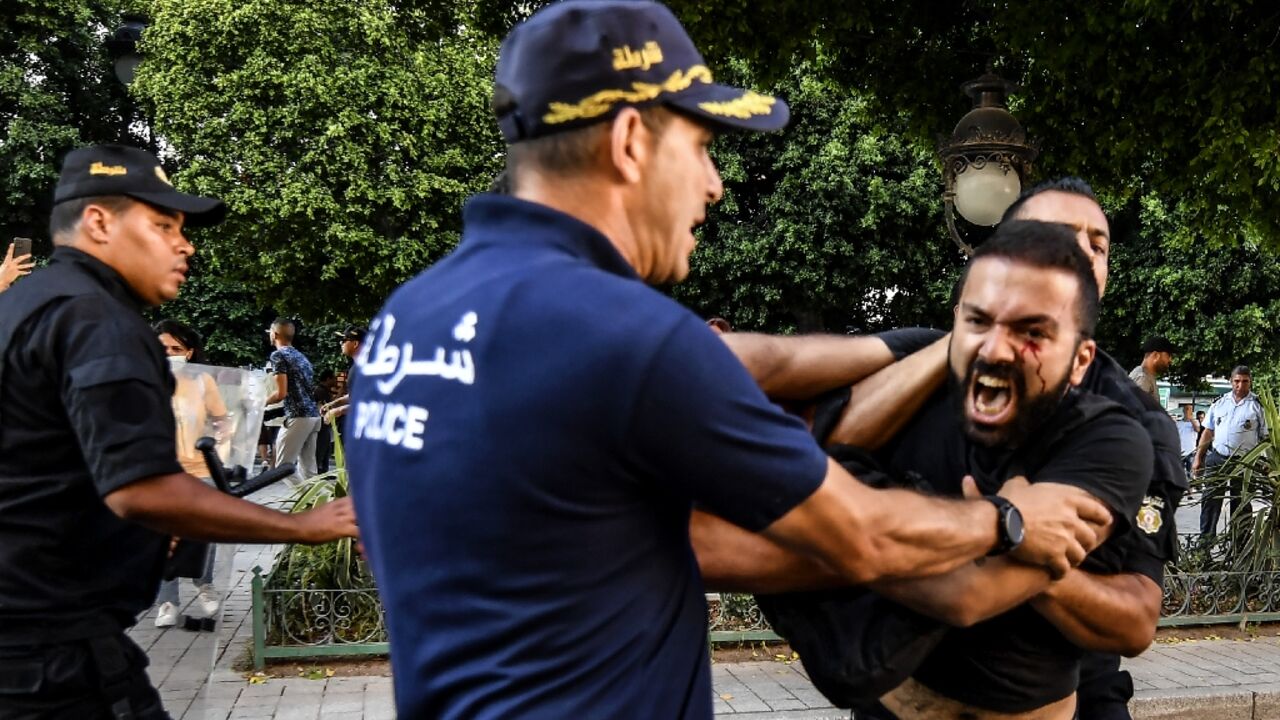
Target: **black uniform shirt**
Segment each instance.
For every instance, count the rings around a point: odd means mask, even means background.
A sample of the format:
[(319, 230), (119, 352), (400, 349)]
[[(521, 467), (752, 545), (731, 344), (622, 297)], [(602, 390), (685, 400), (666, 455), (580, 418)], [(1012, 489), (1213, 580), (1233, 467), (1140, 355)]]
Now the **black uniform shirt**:
[[(994, 494), (1007, 478), (1024, 473), (1032, 482), (1051, 481), (1082, 487), (1112, 509), (1116, 521), (1111, 538), (1087, 557), (1081, 568), (1098, 573), (1119, 573), (1134, 539), (1131, 519), (1139, 507), (1152, 462), (1150, 444), (1141, 427), (1119, 406), (1102, 398), (1073, 390), (1024, 446), (1014, 453), (993, 451), (967, 441), (961, 427), (959, 405), (952, 389), (939, 390), (885, 451), (891, 473), (900, 477), (915, 473), (942, 495), (960, 495), (960, 478), (971, 473), (984, 493)], [(914, 675), (916, 679), (947, 696), (978, 707), (1001, 712), (1024, 712), (1065, 697), (1076, 689), (1081, 652), (1031, 606), (1025, 604), (971, 627), (952, 629)]]
[[(1132, 519), (1134, 528), (1126, 544), (1121, 572), (1137, 572), (1150, 578), (1159, 586), (1163, 586), (1163, 571), (1165, 564), (1175, 559), (1177, 550), (1177, 534), (1174, 517), (1177, 505), (1187, 487), (1187, 481), (1181, 464), (1180, 445), (1175, 425), (1156, 401), (1140, 390), (1121, 366), (1106, 353), (1099, 349), (1082, 382), (1079, 389), (1103, 396), (1121, 405), (1140, 423), (1150, 439), (1154, 460), (1148, 488), (1137, 516)], [(1120, 657), (1114, 654), (1085, 651), (1081, 659), (1079, 703), (1082, 711), (1100, 701), (1113, 701), (1123, 704), (1133, 695), (1132, 683), (1127, 676), (1119, 677)], [(898, 360), (943, 336), (941, 331), (922, 328), (907, 328), (879, 334)]]
[[(0, 641), (36, 627), (67, 628), (105, 616), (125, 627), (154, 602), (169, 539), (114, 515), (101, 498), (129, 483), (155, 475), (181, 472), (174, 446), (175, 429), (170, 400), (174, 381), (156, 336), (138, 313), (140, 304), (121, 277), (107, 265), (78, 250), (62, 247), (54, 251), (50, 267), (37, 271), (0, 296), (0, 326), (25, 314), (4, 351), (3, 375), (0, 379)], [(76, 287), (75, 295), (48, 299), (54, 288)]]

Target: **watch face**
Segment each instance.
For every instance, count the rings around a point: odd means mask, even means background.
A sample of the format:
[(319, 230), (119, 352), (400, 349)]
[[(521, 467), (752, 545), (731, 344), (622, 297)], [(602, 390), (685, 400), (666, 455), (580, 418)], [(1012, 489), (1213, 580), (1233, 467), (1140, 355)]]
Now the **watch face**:
[(1015, 507), (1011, 505), (1006, 509), (1006, 527), (1009, 541), (1015, 546), (1022, 544), (1024, 537), (1024, 525), (1022, 516), (1019, 510)]

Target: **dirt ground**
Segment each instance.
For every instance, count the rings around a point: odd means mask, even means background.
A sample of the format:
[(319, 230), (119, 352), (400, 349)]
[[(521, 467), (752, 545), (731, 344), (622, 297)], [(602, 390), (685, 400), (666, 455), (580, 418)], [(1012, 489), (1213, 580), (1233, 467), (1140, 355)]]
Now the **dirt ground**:
[[(322, 679), (328, 677), (373, 676), (390, 677), (390, 665), (386, 658), (337, 658), (319, 662), (279, 661), (268, 663), (265, 672), (266, 677), (281, 678), (307, 677), (311, 679)], [(1280, 637), (1280, 623), (1249, 624), (1242, 630), (1238, 625), (1176, 628), (1163, 628), (1157, 631), (1156, 644), (1173, 644), (1203, 640), (1231, 640), (1250, 641), (1259, 639)], [(770, 644), (760, 642), (712, 648), (712, 663), (731, 663), (757, 661), (769, 661), (789, 663), (798, 661), (790, 647), (784, 643)], [(247, 655), (237, 666), (247, 677), (253, 675)]]

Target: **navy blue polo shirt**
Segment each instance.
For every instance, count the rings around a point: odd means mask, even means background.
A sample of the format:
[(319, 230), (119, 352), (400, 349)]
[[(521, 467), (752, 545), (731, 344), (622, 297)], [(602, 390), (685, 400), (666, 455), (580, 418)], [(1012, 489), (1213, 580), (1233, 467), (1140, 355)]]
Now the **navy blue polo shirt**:
[(687, 534), (694, 503), (750, 530), (761, 530), (809, 496), (825, 478), (827, 459), (801, 424), (770, 403), (721, 341), (691, 312), (644, 284), (605, 237), (584, 223), (542, 205), (485, 194), (467, 204), (463, 241), (454, 253), (399, 289), (374, 321), (357, 361), (349, 436), (351, 484), (364, 541), (387, 613), (398, 711), (405, 718), (711, 718), (705, 594)]

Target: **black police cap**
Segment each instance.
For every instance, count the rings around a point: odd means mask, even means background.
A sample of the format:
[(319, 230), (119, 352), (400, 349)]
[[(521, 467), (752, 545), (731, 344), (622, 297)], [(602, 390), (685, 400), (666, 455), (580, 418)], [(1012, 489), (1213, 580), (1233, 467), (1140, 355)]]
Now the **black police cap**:
[(367, 332), (365, 327), (357, 325), (349, 325), (343, 330), (334, 334), (343, 341), (354, 341), (358, 342), (362, 341)]
[(545, 8), (512, 30), (503, 42), (497, 66), (493, 107), (506, 142), (513, 143), (580, 127), (613, 117), (621, 108), (666, 105), (693, 116), (715, 128), (766, 131), (782, 129), (789, 121), (789, 109), (781, 98), (717, 84), (699, 52), (672, 12), (660, 3), (643, 0), (563, 0)]
[(121, 145), (100, 145), (71, 151), (64, 160), (59, 180), (55, 190), (54, 203), (90, 197), (109, 196), (127, 196), (161, 208), (184, 212), (187, 226), (205, 226), (220, 223), (226, 215), (226, 206), (221, 200), (186, 194), (175, 190), (157, 159), (150, 153), (140, 149)]

